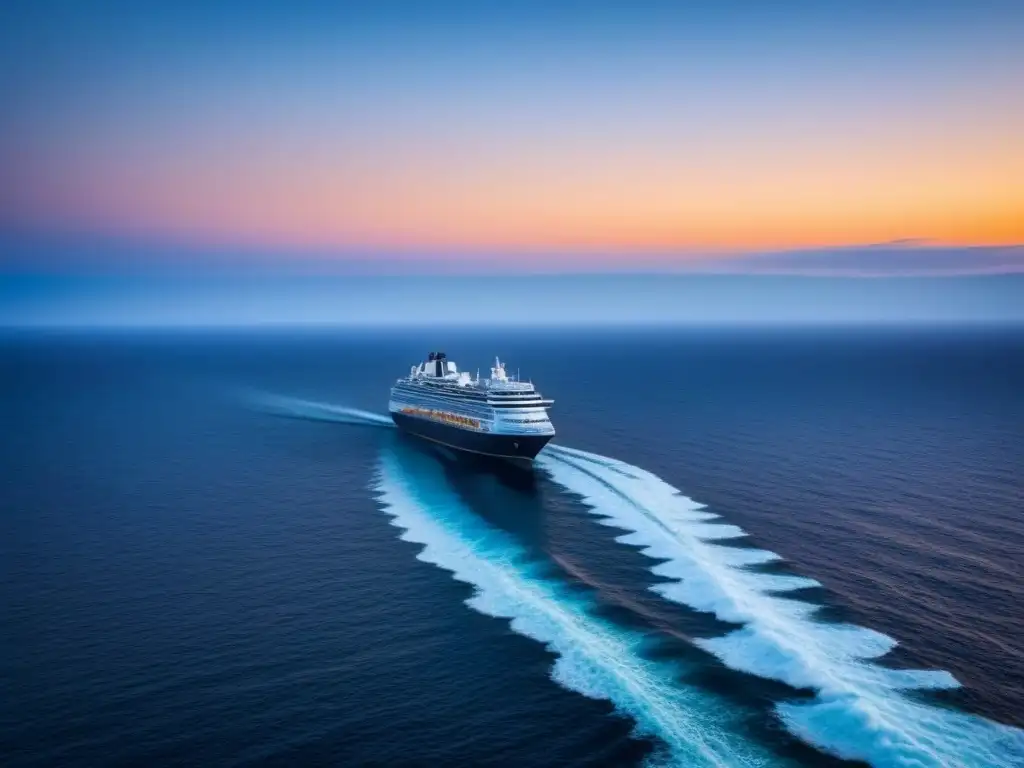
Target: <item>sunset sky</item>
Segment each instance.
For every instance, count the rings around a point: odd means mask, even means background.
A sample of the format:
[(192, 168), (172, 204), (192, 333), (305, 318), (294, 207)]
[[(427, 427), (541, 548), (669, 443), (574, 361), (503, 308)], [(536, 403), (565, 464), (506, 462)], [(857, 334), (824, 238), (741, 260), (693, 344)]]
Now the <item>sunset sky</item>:
[[(752, 254), (845, 248), (912, 240), (911, 248), (956, 248), (968, 268), (977, 254), (1000, 263), (990, 248), (1024, 244), (1024, 4), (1017, 2), (707, 2), (389, 2), (346, 3), (192, 2), (158, 4), (43, 1), (5, 4), (0, 12), (0, 268), (35, 269), (56, 265), (237, 264), (447, 264), (576, 272), (611, 266), (670, 267)], [(1010, 248), (1010, 261), (1024, 266), (1022, 249)]]
[(140, 3), (5, 3), (3, 25), (3, 224), (8, 228), (140, 236), (194, 244), (323, 249), (421, 249), (746, 251), (926, 238), (949, 244), (1024, 243), (1024, 6), (1020, 3), (411, 3), (178, 3), (142, 9)]

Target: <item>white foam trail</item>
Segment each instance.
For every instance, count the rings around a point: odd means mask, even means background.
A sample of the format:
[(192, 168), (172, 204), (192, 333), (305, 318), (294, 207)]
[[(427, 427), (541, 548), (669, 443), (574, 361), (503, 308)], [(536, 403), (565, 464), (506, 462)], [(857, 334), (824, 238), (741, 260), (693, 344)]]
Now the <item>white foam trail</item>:
[(896, 645), (891, 637), (860, 627), (815, 621), (816, 606), (776, 594), (817, 584), (810, 579), (752, 572), (744, 566), (776, 560), (777, 555), (759, 550), (732, 548), (712, 543), (743, 534), (737, 527), (710, 522), (700, 506), (651, 473), (606, 457), (560, 448), (537, 458), (558, 484), (579, 495), (604, 524), (631, 532), (615, 540), (644, 548), (641, 553), (663, 562), (650, 570), (670, 580), (652, 588), (666, 598), (744, 627), (721, 637), (697, 642), (731, 668), (816, 691), (819, 696), (807, 703), (778, 705), (777, 711), (791, 733), (840, 757), (863, 760), (877, 766), (1024, 766), (1024, 732), (977, 717), (915, 701), (905, 690), (951, 688), (960, 685), (947, 671), (890, 670), (872, 662)]
[(559, 656), (552, 671), (553, 680), (588, 697), (610, 700), (619, 713), (634, 719), (638, 733), (657, 738), (664, 746), (651, 762), (687, 766), (747, 766), (780, 764), (771, 754), (737, 734), (743, 726), (718, 698), (674, 681), (679, 666), (644, 659), (638, 652), (644, 638), (591, 616), (585, 600), (546, 576), (518, 543), (505, 532), (495, 529), (469, 510), (447, 484), (440, 466), (431, 457), (388, 447), (382, 457), (376, 489), (378, 497), (395, 526), (404, 529), (401, 539), (424, 545), (417, 558), (451, 572), (454, 578), (475, 586), (475, 593), (466, 604), (486, 615), (510, 619), (512, 630), (541, 642)]
[(394, 423), (388, 416), (345, 406), (265, 393), (252, 393), (247, 398), (254, 406), (268, 413), (299, 418), (370, 426), (393, 427)]

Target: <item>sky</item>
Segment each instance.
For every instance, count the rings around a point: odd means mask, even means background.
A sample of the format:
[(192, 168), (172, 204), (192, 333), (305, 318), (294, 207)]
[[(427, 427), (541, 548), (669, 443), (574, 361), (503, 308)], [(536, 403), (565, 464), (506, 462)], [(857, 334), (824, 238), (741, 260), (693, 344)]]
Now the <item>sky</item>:
[(50, 302), (53, 317), (75, 320), (57, 301), (75, 279), (79, 292), (122, 283), (141, 295), (163, 280), (169, 295), (199, 281), (237, 293), (257, 275), (389, 275), (412, 280), (437, 275), (526, 274), (568, 275), (631, 271), (866, 277), (1020, 273), (1024, 268), (1024, 4), (1018, 2), (635, 2), (218, 2), (142, 3), (40, 0), (0, 6), (0, 270), (7, 322), (18, 322), (11, 298)]

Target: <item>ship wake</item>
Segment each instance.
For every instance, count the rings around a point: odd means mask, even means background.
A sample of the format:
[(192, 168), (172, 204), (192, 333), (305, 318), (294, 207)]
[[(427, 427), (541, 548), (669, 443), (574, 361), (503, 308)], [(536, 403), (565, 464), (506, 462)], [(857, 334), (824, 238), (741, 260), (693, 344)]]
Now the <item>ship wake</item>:
[(395, 427), (392, 419), (384, 415), (347, 406), (261, 392), (249, 392), (244, 399), (254, 408), (266, 413), (291, 418), (387, 428)]
[(738, 735), (743, 725), (713, 696), (677, 681), (679, 666), (645, 659), (640, 653), (643, 637), (593, 617), (586, 598), (567, 590), (565, 584), (546, 576), (542, 564), (532, 559), (513, 537), (491, 526), (467, 508), (447, 483), (439, 462), (424, 454), (388, 446), (383, 453), (375, 489), (379, 500), (404, 540), (422, 545), (417, 558), (450, 572), (454, 579), (474, 586), (474, 595), (465, 603), (479, 613), (510, 620), (513, 631), (542, 643), (558, 656), (550, 676), (561, 685), (589, 697), (611, 701), (617, 712), (635, 721), (637, 734), (655, 738), (663, 746), (651, 757), (651, 763), (696, 766), (778, 765), (769, 753)]
[(730, 668), (817, 692), (810, 702), (776, 704), (777, 714), (794, 735), (840, 757), (862, 760), (877, 766), (1024, 766), (1024, 732), (965, 713), (926, 704), (913, 691), (958, 687), (959, 683), (948, 672), (888, 669), (875, 662), (897, 644), (893, 638), (862, 627), (819, 621), (815, 615), (820, 606), (786, 596), (787, 592), (819, 585), (808, 578), (755, 572), (751, 567), (780, 559), (776, 554), (762, 550), (727, 546), (728, 541), (747, 535), (740, 528), (727, 524), (653, 474), (620, 461), (552, 444), (537, 460), (556, 483), (578, 496), (603, 525), (629, 531), (615, 540), (639, 547), (645, 556), (661, 561), (650, 570), (667, 581), (651, 588), (665, 598), (742, 627), (720, 637), (694, 641)]
[[(819, 584), (805, 577), (757, 572), (750, 568), (781, 559), (773, 552), (728, 544), (747, 535), (741, 528), (726, 523), (649, 471), (615, 459), (550, 443), (536, 460), (558, 485), (578, 496), (603, 525), (627, 531), (615, 541), (640, 548), (641, 553), (658, 562), (650, 571), (666, 580), (651, 588), (665, 598), (741, 627), (723, 636), (694, 641), (729, 667), (816, 693), (811, 701), (777, 703), (776, 711), (790, 733), (835, 755), (880, 766), (975, 766), (1024, 767), (1024, 731), (923, 701), (916, 692), (960, 687), (958, 681), (946, 671), (890, 669), (877, 662), (897, 644), (893, 638), (867, 628), (818, 620), (819, 605), (786, 594)], [(513, 629), (546, 644), (560, 656), (552, 675), (561, 684), (586, 695), (611, 700), (617, 710), (634, 718), (640, 732), (659, 737), (675, 757), (684, 756), (694, 764), (737, 764), (728, 739), (697, 691), (677, 685), (661, 666), (638, 657), (638, 639), (588, 616), (587, 606), (539, 573), (513, 541), (490, 529), (447, 488), (437, 464), (408, 469), (409, 460), (390, 450), (383, 459), (376, 491), (406, 540), (425, 545), (418, 557), (451, 572), (455, 579), (473, 584), (478, 590), (468, 605), (485, 614), (511, 619)], [(340, 405), (259, 393), (249, 399), (260, 410), (288, 417), (392, 428), (389, 417)], [(754, 753), (741, 755), (741, 762), (761, 763)]]

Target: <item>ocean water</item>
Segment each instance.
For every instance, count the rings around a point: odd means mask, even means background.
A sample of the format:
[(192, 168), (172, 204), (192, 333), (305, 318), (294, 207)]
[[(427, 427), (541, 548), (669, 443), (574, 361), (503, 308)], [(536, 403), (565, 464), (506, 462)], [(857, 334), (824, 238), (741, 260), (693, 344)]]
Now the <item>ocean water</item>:
[[(0, 684), (0, 741), (4, 766), (211, 765), (835, 766), (1022, 766), (1024, 750), (1024, 331), (994, 329), (528, 332), (417, 331), (10, 333), (0, 340), (0, 483)], [(482, 465), (400, 435), (385, 417), (388, 387), (433, 348), (473, 371), (499, 354), (553, 398), (557, 437), (530, 474)]]

